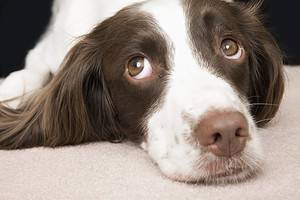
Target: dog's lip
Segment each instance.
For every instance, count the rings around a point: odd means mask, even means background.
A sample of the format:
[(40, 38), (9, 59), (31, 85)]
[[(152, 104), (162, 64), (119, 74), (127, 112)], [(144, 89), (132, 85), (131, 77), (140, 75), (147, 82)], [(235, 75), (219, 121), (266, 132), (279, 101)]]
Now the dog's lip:
[[(245, 171), (249, 170), (247, 165), (245, 163), (241, 162), (238, 163), (240, 164), (230, 162), (228, 163), (228, 160), (229, 162), (230, 158), (221, 158), (223, 159), (219, 159), (208, 162), (207, 164), (203, 166), (203, 168), (209, 175), (209, 176), (217, 178), (220, 177), (228, 177), (237, 175), (244, 172)], [(231, 165), (229, 164), (230, 163), (231, 163)]]
[[(232, 163), (233, 162), (225, 162), (230, 160), (230, 158), (221, 161), (220, 159), (212, 160), (206, 163), (196, 167), (195, 170), (200, 172), (199, 175), (192, 176), (188, 176), (178, 173), (170, 174), (164, 173), (167, 177), (176, 181), (187, 183), (196, 184), (202, 183), (205, 184), (229, 184), (242, 182), (247, 180), (253, 177), (260, 171), (259, 168), (252, 168), (245, 162), (241, 161), (243, 160), (235, 159), (241, 162)], [(218, 168), (213, 167), (218, 163), (219, 162)]]
[(232, 169), (227, 170), (216, 172), (218, 173), (210, 173), (210, 176), (216, 178), (222, 178), (235, 176), (242, 173), (248, 169), (242, 168), (234, 168)]
[(245, 181), (255, 175), (256, 175), (256, 171), (253, 171), (249, 168), (235, 168), (233, 169), (228, 171), (224, 171), (216, 173), (208, 173), (205, 175), (198, 176), (194, 178), (189, 177), (180, 175), (167, 175), (165, 174), (167, 177), (176, 181), (192, 184), (205, 184), (209, 185), (211, 184), (215, 185), (222, 184), (228, 184), (237, 183)]

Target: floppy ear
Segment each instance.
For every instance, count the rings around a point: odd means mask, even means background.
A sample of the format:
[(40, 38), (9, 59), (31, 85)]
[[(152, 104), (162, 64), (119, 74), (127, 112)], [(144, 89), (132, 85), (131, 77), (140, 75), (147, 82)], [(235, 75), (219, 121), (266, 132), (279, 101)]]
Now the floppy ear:
[(248, 7), (246, 13), (252, 16), (247, 17), (252, 21), (247, 23), (250, 28), (247, 32), (251, 42), (250, 47), (252, 51), (249, 56), (250, 72), (250, 86), (248, 95), (251, 106), (251, 111), (255, 119), (258, 126), (262, 126), (273, 119), (279, 108), (284, 92), (284, 81), (283, 64), (281, 52), (278, 46), (272, 36), (264, 27), (255, 15), (257, 15), (257, 9), (260, 5), (253, 5)]
[(251, 111), (255, 118), (258, 125), (261, 126), (265, 125), (268, 122), (274, 117), (278, 110), (281, 102), (284, 90), (284, 79), (282, 67), (283, 66), (281, 56), (278, 49), (277, 45), (271, 40), (265, 40), (260, 49), (256, 49), (255, 55), (252, 55), (250, 66), (251, 68), (250, 76), (251, 86), (250, 84), (249, 98), (251, 105)]
[(79, 144), (85, 142), (100, 140), (118, 141), (122, 139), (116, 108), (115, 109), (105, 82), (101, 64), (103, 55), (96, 39), (88, 36), (71, 49), (58, 73), (49, 84), (33, 97), (16, 110), (10, 109), (0, 105), (0, 148), (11, 149), (29, 147), (41, 145), (54, 147), (61, 145)]
[(121, 139), (120, 130), (117, 113), (111, 98), (108, 87), (107, 87), (101, 65), (103, 53), (101, 47), (98, 46), (99, 41), (92, 38), (87, 37), (76, 45), (70, 52), (67, 57), (61, 72), (57, 77), (58, 80), (52, 80), (58, 84), (53, 90), (49, 98), (48, 107), (48, 111), (51, 116), (48, 116), (49, 120), (44, 124), (52, 124), (52, 127), (56, 127), (55, 123), (60, 124), (60, 127), (57, 127), (56, 132), (63, 130), (67, 138), (69, 137), (71, 143), (80, 143), (86, 141), (103, 140), (116, 141)]

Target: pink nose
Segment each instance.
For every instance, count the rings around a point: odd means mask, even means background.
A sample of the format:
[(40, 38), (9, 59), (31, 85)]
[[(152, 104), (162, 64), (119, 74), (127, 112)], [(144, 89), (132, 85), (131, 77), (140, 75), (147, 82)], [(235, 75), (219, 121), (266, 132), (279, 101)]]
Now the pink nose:
[(217, 156), (228, 157), (240, 152), (245, 148), (246, 142), (249, 136), (248, 125), (247, 121), (243, 114), (239, 112), (225, 111), (217, 111), (215, 110), (208, 113), (202, 118), (196, 128), (195, 127), (194, 135), (201, 145)]

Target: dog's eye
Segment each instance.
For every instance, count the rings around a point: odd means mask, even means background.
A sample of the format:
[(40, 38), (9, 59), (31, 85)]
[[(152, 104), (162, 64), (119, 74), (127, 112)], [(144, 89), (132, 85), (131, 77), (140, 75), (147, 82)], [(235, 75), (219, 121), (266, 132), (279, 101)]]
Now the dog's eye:
[(229, 59), (236, 60), (241, 58), (243, 53), (243, 48), (234, 40), (230, 39), (226, 39), (222, 41), (221, 46), (221, 50), (225, 58)]
[(150, 63), (147, 58), (140, 56), (136, 56), (138, 57), (135, 57), (130, 60), (129, 61), (127, 65), (128, 74), (133, 78), (136, 79), (141, 79), (146, 78), (150, 76), (151, 76), (152, 72), (152, 68)]

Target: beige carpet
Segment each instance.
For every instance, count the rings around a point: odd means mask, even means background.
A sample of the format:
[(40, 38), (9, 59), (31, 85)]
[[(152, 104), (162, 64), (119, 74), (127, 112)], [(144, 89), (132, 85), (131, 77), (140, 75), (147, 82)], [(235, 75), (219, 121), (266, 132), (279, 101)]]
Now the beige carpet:
[(132, 200), (157, 199), (163, 200), (168, 199), (173, 200), (177, 199), (222, 200), (300, 200), (300, 68), (287, 68), (288, 79), (287, 90), (283, 105), (279, 114), (273, 124), (265, 130), (261, 130), (265, 152), (265, 163), (263, 172), (254, 179), (240, 184), (223, 186), (190, 185), (171, 181), (163, 177), (156, 166), (152, 163), (146, 153), (134, 145), (122, 144), (97, 143), (88, 145), (55, 149), (39, 148), (16, 151), (0, 151), (0, 200), (47, 200), (84, 199), (93, 200), (128, 199)]

